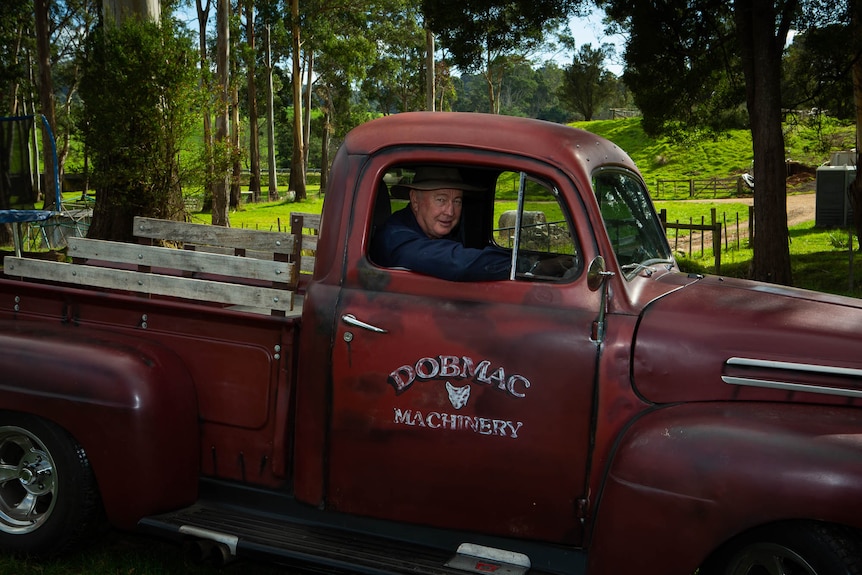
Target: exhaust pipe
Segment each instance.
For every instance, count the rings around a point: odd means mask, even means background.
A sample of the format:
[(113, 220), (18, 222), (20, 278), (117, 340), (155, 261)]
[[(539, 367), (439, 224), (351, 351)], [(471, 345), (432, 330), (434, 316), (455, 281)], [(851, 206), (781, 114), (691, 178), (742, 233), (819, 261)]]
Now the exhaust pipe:
[(236, 559), (237, 536), (227, 534), (191, 526), (183, 526), (178, 530), (181, 533), (195, 538), (184, 545), (188, 558), (197, 563), (211, 562), (218, 566), (224, 566)]
[(189, 561), (195, 564), (203, 564), (209, 560), (213, 552), (215, 546), (215, 542), (208, 540), (194, 539), (192, 540), (188, 540), (183, 543), (183, 554), (187, 557)]

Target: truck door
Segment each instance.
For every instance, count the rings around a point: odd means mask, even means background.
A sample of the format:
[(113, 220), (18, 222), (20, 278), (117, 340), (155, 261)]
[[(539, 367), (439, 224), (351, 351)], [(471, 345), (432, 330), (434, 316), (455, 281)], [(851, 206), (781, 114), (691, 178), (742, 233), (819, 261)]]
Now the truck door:
[[(596, 252), (588, 231), (573, 224), (586, 221), (571, 181), (531, 164), (532, 170), (457, 167), (484, 185), (484, 192), (465, 192), (462, 223), (465, 241), (478, 246), (483, 241), (511, 251), (517, 245), (519, 262), (508, 280), (456, 283), (402, 269), (384, 269), (370, 260), (367, 251), (372, 231), (372, 199), (383, 176), (409, 179), (410, 168), (370, 168), (376, 175), (361, 184), (356, 205), (370, 207), (354, 211), (333, 351), (332, 415), (329, 442), (327, 505), (340, 511), (372, 517), (496, 535), (577, 544), (581, 538), (580, 501), (585, 495), (596, 374), (597, 344), (589, 338), (599, 305), (598, 294), (587, 288), (583, 256)], [(533, 262), (550, 258), (563, 262), (559, 270), (539, 276)], [(502, 198), (509, 202), (496, 210), (494, 200)], [(392, 198), (394, 212), (401, 206)]]

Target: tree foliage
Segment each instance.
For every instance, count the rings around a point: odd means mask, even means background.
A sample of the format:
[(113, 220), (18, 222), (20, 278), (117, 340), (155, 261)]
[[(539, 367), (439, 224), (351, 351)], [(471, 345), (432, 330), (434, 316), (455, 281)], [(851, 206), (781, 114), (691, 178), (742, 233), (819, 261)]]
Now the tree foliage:
[(860, 40), (854, 38), (849, 25), (842, 23), (829, 23), (822, 27), (809, 29), (796, 35), (787, 50), (783, 64), (783, 87), (784, 107), (794, 110), (816, 108), (840, 119), (855, 120), (855, 111), (851, 70), (859, 48), (847, 50)]
[(92, 164), (92, 181), (96, 191), (96, 209), (89, 236), (107, 239), (127, 240), (131, 238), (133, 216), (140, 215), (172, 219), (182, 216), (183, 208), (180, 187), (182, 174), (178, 155), (198, 117), (195, 111), (202, 105), (198, 71), (195, 66), (197, 56), (189, 36), (178, 32), (171, 20), (165, 19), (162, 25), (130, 19), (120, 25), (99, 28), (90, 38), (83, 70), (84, 77), (81, 87), (84, 109), (81, 126)]
[(644, 128), (649, 133), (670, 132), (681, 127), (719, 132), (731, 126), (743, 103), (752, 136), (755, 165), (755, 217), (754, 254), (751, 273), (752, 278), (786, 284), (791, 283), (789, 248), (786, 214), (786, 191), (781, 106), (781, 60), (789, 29), (802, 21), (803, 7), (800, 0), (736, 0), (730, 4), (717, 0), (663, 0), (633, 4), (619, 0), (601, 1), (610, 18), (631, 33), (625, 52), (626, 71), (623, 77), (644, 115)]
[(575, 56), (573, 63), (565, 68), (559, 94), (562, 101), (572, 110), (579, 113), (588, 121), (592, 120), (601, 105), (610, 100), (615, 91), (616, 78), (605, 67), (604, 63), (606, 59), (610, 48), (606, 46), (594, 49), (589, 45), (583, 45)]
[(546, 35), (563, 24), (583, 3), (579, 0), (545, 0), (500, 2), (496, 0), (422, 0), (422, 10), (428, 28), (438, 35), (443, 46), (451, 55), (452, 64), (464, 72), (480, 72), (486, 79), (490, 112), (500, 113), (500, 103), (497, 99), (505, 73), (518, 63), (519, 58), (536, 50), (545, 42)]
[(17, 115), (26, 113), (20, 109), (20, 92), (29, 88), (28, 81), (28, 61), (27, 54), (35, 52), (35, 37), (32, 0), (5, 0), (0, 6), (0, 80), (0, 105), (7, 115)]
[(610, 18), (630, 34), (624, 54), (626, 66), (622, 79), (633, 94), (635, 105), (643, 112), (643, 127), (647, 133), (653, 135), (695, 130), (719, 131), (739, 127), (739, 109), (745, 104), (744, 80), (740, 66), (731, 3), (718, 0), (668, 0), (632, 3), (615, 1), (601, 2)]

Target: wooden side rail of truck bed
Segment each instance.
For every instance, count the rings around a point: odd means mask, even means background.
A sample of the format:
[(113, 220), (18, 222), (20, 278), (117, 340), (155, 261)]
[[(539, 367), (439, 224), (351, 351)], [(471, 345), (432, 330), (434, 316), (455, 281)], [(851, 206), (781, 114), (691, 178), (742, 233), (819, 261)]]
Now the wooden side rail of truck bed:
[(239, 229), (137, 217), (134, 221), (134, 236), (148, 242), (180, 246), (184, 249), (78, 238), (69, 238), (68, 255), (73, 259), (71, 263), (6, 256), (4, 263), (4, 273), (9, 276), (99, 287), (143, 294), (203, 301), (257, 311), (269, 310), (273, 314), (282, 315), (294, 309), (294, 289), (297, 283), (297, 266), (293, 260), (300, 246), (294, 235), (286, 233)]
[(320, 232), (321, 218), (320, 214), (291, 212), (290, 217), (291, 233), (300, 240), (292, 260), (297, 264), (297, 288), (302, 291), (307, 280), (314, 271), (316, 251)]

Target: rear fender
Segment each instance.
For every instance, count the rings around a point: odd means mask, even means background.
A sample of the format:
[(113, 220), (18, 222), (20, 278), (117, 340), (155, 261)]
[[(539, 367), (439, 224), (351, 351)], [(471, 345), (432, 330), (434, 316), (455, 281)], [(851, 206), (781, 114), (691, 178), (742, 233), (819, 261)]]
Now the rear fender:
[(196, 499), (199, 470), (199, 436), (194, 385), (183, 363), (173, 351), (143, 337), (135, 338), (88, 328), (25, 322), (2, 321), (0, 327), (0, 409), (32, 414), (52, 421), (66, 429), (84, 448), (94, 471), (108, 518), (118, 528), (132, 528), (141, 516), (189, 504)]
[(776, 521), (807, 517), (862, 528), (862, 519), (854, 502), (862, 501), (862, 414), (858, 410), (810, 405), (717, 403), (677, 405), (654, 410), (637, 419), (624, 433), (617, 443), (597, 505), (593, 533), (589, 545), (590, 573), (690, 574), (719, 544), (752, 527)]

